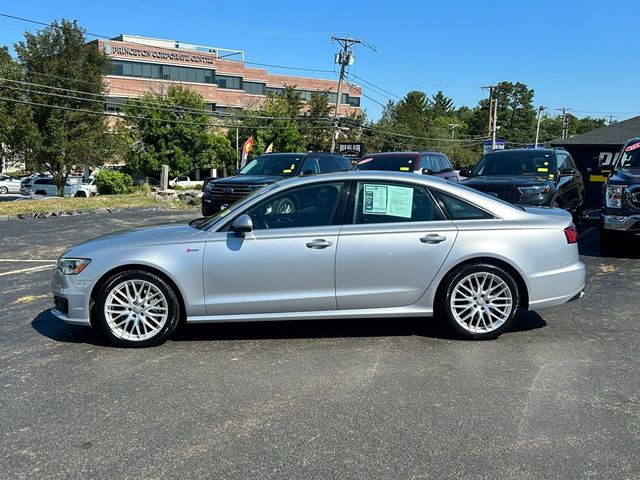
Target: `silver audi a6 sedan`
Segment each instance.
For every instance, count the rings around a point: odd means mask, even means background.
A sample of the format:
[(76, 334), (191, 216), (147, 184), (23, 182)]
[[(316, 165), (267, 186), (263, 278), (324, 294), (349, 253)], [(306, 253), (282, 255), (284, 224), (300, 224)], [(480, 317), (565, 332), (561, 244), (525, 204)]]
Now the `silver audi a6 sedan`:
[(365, 171), (290, 179), (267, 186), (217, 214), (185, 224), (125, 231), (100, 237), (73, 247), (59, 258), (53, 274), (54, 314), (66, 322), (98, 328), (116, 344), (124, 346), (149, 346), (159, 344), (168, 338), (179, 323), (391, 317), (441, 317), (459, 336), (481, 340), (496, 337), (513, 323), (518, 308), (537, 309), (558, 305), (581, 297), (585, 284), (585, 268), (578, 258), (577, 234), (570, 215), (561, 209), (521, 208), (471, 189), (430, 176), (410, 176), (400, 173)]

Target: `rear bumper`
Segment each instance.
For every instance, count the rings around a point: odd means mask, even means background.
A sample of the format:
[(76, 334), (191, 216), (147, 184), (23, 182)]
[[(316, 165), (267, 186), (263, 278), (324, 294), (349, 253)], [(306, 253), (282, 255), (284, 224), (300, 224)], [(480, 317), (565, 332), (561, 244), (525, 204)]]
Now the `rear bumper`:
[(579, 261), (578, 262), (556, 269), (533, 273), (528, 275), (529, 285), (529, 309), (533, 310), (538, 309), (556, 306), (572, 301), (577, 300), (583, 296), (585, 287), (586, 273), (585, 265)]

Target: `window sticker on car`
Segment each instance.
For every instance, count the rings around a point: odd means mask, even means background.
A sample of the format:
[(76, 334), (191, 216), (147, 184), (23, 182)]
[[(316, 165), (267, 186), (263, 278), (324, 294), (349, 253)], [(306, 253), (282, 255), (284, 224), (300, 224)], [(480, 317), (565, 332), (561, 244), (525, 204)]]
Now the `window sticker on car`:
[(540, 167), (536, 169), (538, 170), (536, 171), (541, 172), (548, 172), (548, 168), (546, 167)]
[(281, 172), (284, 173), (290, 173), (293, 171), (290, 169), (285, 169)]
[(409, 167), (406, 167), (404, 166), (399, 168), (401, 169), (399, 170), (404, 171), (409, 171)]
[(626, 147), (625, 151), (628, 152), (635, 150), (639, 148), (640, 148), (640, 142), (637, 142), (637, 143), (630, 145), (627, 147)]
[(363, 214), (380, 214), (406, 218), (411, 218), (412, 214), (413, 200), (413, 188), (409, 187), (405, 187), (378, 185), (373, 185), (369, 184), (364, 186)]

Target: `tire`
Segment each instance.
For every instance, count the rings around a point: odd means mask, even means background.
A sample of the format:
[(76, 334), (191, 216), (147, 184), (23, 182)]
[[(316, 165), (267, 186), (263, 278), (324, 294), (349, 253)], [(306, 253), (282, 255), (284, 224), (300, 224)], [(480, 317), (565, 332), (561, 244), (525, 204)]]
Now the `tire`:
[(8, 187), (4, 186), (0, 186), (0, 194), (7, 194), (8, 192)]
[(39, 191), (36, 191), (34, 195), (41, 195), (46, 196), (47, 194), (46, 192), (42, 190), (37, 190)]
[(148, 347), (160, 345), (172, 334), (179, 322), (181, 314), (179, 301), (172, 287), (164, 280), (158, 276), (142, 270), (130, 270), (115, 274), (105, 282), (96, 299), (96, 325), (114, 345), (125, 347)]
[(457, 336), (468, 339), (479, 340), (494, 339), (510, 327), (516, 317), (520, 301), (520, 293), (516, 282), (510, 273), (499, 267), (491, 264), (471, 264), (460, 267), (448, 274), (445, 278), (443, 295), (437, 310), (442, 313), (448, 325)]
[(82, 191), (78, 191), (77, 193), (76, 191), (75, 197), (80, 197), (87, 198), (88, 196), (86, 192)]
[(602, 226), (600, 227), (599, 244), (601, 253), (606, 255), (611, 253), (615, 250), (616, 246), (620, 247), (618, 240), (618, 237), (614, 231), (608, 230)]

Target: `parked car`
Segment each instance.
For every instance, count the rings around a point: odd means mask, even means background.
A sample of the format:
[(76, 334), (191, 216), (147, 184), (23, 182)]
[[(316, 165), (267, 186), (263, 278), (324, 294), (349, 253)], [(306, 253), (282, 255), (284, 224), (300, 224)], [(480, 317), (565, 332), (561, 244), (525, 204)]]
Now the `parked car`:
[[(35, 177), (30, 182), (21, 184), (20, 193), (24, 195), (54, 196), (58, 196), (58, 191), (57, 186), (51, 177)], [(67, 183), (64, 188), (64, 196), (75, 196), (78, 190), (78, 186)]]
[[(350, 160), (344, 157), (329, 153), (271, 153), (254, 158), (234, 176), (212, 180), (207, 183), (202, 196), (202, 214), (206, 216), (211, 215), (225, 208), (253, 192), (282, 179), (289, 177), (316, 175), (350, 170), (352, 166)], [(284, 203), (278, 207), (284, 209), (292, 208), (290, 204)]]
[(354, 170), (371, 170), (400, 171), (439, 176), (447, 180), (458, 181), (458, 176), (446, 155), (442, 153), (433, 151), (426, 151), (422, 152), (392, 152), (376, 153), (369, 155), (358, 161), (354, 167)]
[(606, 250), (615, 246), (620, 234), (633, 235), (640, 235), (640, 137), (631, 139), (626, 142), (610, 175), (603, 186), (603, 192), (601, 238), (601, 247)]
[(169, 181), (168, 183), (171, 188), (181, 187), (182, 188), (186, 188), (201, 189), (203, 185), (203, 181), (193, 180), (188, 176), (184, 175), (173, 178), (175, 179)]
[[(367, 171), (291, 178), (263, 188), (217, 214), (184, 224), (132, 230), (100, 237), (71, 248), (60, 257), (53, 273), (54, 315), (73, 324), (98, 327), (113, 343), (125, 346), (151, 346), (165, 341), (182, 318), (188, 323), (353, 318), (440, 316), (459, 336), (475, 339), (493, 338), (510, 327), (519, 309), (537, 309), (559, 305), (581, 297), (585, 284), (585, 266), (579, 261), (576, 229), (568, 212), (558, 209), (522, 208), (437, 177)], [(284, 212), (278, 208), (284, 201), (297, 207)], [(297, 202), (313, 198), (317, 199), (309, 205)]]
[(94, 196), (98, 194), (97, 183), (96, 185), (95, 177), (91, 177), (86, 181), (75, 185), (75, 189), (74, 196), (77, 197), (87, 197)]
[(0, 194), (15, 193), (20, 193), (21, 180), (17, 178), (2, 174), (0, 174)]
[(563, 149), (514, 149), (510, 150), (495, 151), (485, 154), (471, 170), (461, 169), (460, 175), (468, 178), (461, 182), (467, 186), (488, 193), (513, 204), (537, 206), (558, 207), (572, 212), (576, 218), (580, 217), (584, 203), (585, 188), (583, 178), (570, 154)]

